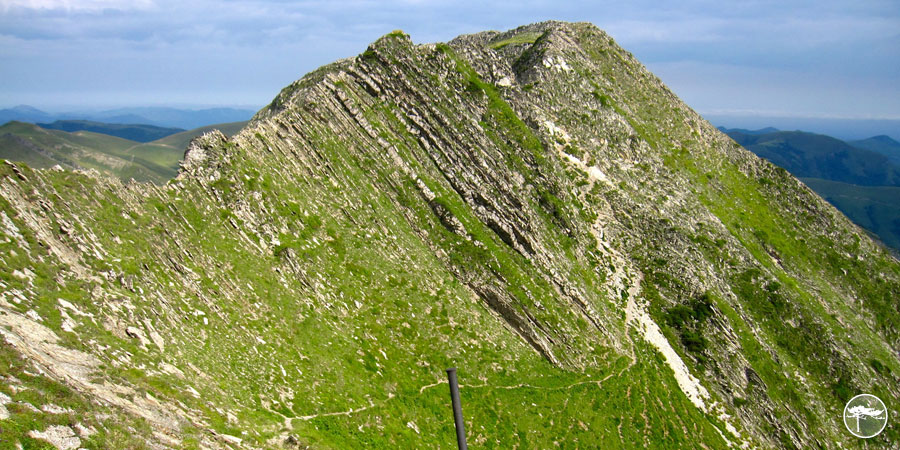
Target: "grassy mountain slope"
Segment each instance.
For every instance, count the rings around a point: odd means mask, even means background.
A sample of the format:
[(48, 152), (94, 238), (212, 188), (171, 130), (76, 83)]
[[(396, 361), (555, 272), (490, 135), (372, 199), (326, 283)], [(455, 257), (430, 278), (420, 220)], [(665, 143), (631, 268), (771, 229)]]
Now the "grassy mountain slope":
[(845, 142), (828, 136), (800, 131), (784, 131), (754, 135), (750, 135), (737, 131), (729, 131), (729, 136), (749, 150), (800, 177), (819, 178), (866, 186), (900, 185), (900, 167), (891, 163), (886, 156), (874, 151), (856, 148)]
[(138, 142), (148, 142), (160, 139), (173, 134), (185, 131), (179, 128), (167, 128), (150, 125), (136, 124), (120, 124), (106, 123), (83, 120), (58, 120), (51, 123), (37, 123), (40, 128), (67, 131), (67, 132), (86, 131), (114, 136)]
[(160, 183), (175, 175), (176, 169), (163, 166), (143, 158), (138, 154), (129, 153), (129, 149), (139, 144), (133, 141), (103, 134), (86, 131), (80, 131), (73, 133), (57, 130), (48, 130), (35, 125), (18, 122), (10, 122), (0, 127), (0, 133), (3, 137), (0, 158), (16, 161), (23, 161), (39, 164), (34, 167), (51, 167), (58, 164), (65, 167), (74, 168), (93, 169), (105, 174), (122, 178)]
[[(896, 405), (900, 322), (894, 293), (900, 290), (900, 264), (794, 177), (744, 150), (694, 113), (605, 33), (588, 24), (548, 22), (507, 31), (463, 36), (447, 44), (417, 46), (400, 31), (379, 39), (359, 56), (323, 67), (286, 88), (233, 139), (213, 132), (191, 142), (179, 177), (165, 186), (131, 185), (83, 174), (0, 165), (2, 287), (0, 327), (13, 350), (44, 369), (12, 364), (10, 385), (0, 389), (19, 405), (25, 383), (66, 383), (80, 396), (97, 400), (71, 421), (114, 436), (124, 427), (150, 446), (260, 448), (448, 448), (454, 437), (443, 368), (458, 366), (469, 441), (473, 447), (723, 448), (742, 444), (770, 448), (855, 448), (863, 445), (844, 431), (839, 414), (849, 396), (864, 390)], [(9, 417), (16, 430), (48, 428), (58, 414), (22, 414), (19, 407)], [(872, 445), (895, 445), (900, 436), (891, 426)]]
[(213, 129), (220, 129), (228, 135), (236, 133), (246, 122), (228, 123), (179, 132), (151, 142), (141, 143), (104, 134), (87, 131), (69, 132), (43, 128), (36, 125), (18, 122), (10, 122), (0, 127), (0, 158), (15, 161), (21, 161), (33, 167), (48, 168), (57, 165), (70, 168), (94, 169), (104, 174), (127, 180), (147, 181), (162, 184), (175, 176), (189, 140)]

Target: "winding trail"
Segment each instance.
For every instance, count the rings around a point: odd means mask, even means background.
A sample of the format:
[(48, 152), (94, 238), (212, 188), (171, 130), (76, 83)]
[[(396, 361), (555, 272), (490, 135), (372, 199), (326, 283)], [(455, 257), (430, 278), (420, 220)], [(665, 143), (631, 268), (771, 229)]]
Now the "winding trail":
[[(601, 379), (581, 381), (562, 386), (551, 387), (539, 386), (523, 383), (512, 385), (501, 386), (491, 385), (487, 383), (481, 384), (460, 384), (459, 388), (478, 389), (484, 388), (510, 390), (523, 388), (541, 390), (566, 390), (574, 387), (583, 385), (594, 384), (599, 387), (611, 377), (619, 375), (626, 370), (633, 366), (633, 360), (627, 367), (618, 373), (611, 372)], [(353, 408), (343, 411), (327, 412), (301, 416), (289, 417), (278, 411), (269, 410), (285, 419), (284, 426), (291, 429), (293, 419), (307, 421), (321, 417), (348, 416), (377, 407), (383, 406), (387, 402), (396, 397), (392, 392), (387, 398), (377, 403), (370, 401), (368, 406), (357, 408)], [(448, 384), (447, 380), (424, 385), (419, 388), (419, 395), (423, 394), (427, 390), (439, 386)]]

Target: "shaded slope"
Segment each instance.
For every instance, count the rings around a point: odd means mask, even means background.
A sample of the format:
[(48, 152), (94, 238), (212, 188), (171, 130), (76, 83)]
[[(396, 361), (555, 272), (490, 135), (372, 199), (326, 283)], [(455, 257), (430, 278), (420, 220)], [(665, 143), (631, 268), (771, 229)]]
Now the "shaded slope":
[(801, 180), (824, 198), (833, 204), (856, 223), (877, 235), (885, 244), (900, 250), (900, 187), (886, 186), (857, 186), (828, 180), (805, 178)]
[(851, 145), (857, 148), (873, 151), (887, 156), (892, 163), (900, 165), (900, 143), (886, 135), (878, 135), (870, 138), (847, 142)]
[[(81, 389), (104, 399), (96, 386), (148, 394), (127, 396), (117, 407), (146, 421), (149, 439), (181, 445), (280, 447), (292, 442), (326, 448), (450, 447), (453, 439), (442, 370), (454, 364), (459, 370), (470, 443), (486, 446), (534, 448), (587, 445), (609, 448), (719, 448), (743, 442), (760, 447), (854, 447), (862, 444), (842, 431), (839, 413), (848, 395), (864, 390), (896, 403), (898, 316), (893, 293), (900, 289), (899, 265), (836, 210), (788, 174), (739, 147), (690, 110), (630, 55), (592, 25), (549, 23), (461, 37), (448, 44), (415, 46), (402, 32), (385, 36), (360, 55), (319, 69), (291, 85), (232, 139), (213, 133), (192, 142), (179, 177), (167, 186), (131, 185), (81, 175), (3, 166), (0, 191), (4, 225), (4, 314), (32, 327), (39, 320), (65, 344), (98, 360)], [(898, 432), (889, 428), (874, 444), (896, 444)], [(24, 336), (15, 351), (27, 353), (34, 347)], [(63, 298), (85, 315), (77, 314), (57, 299)]]

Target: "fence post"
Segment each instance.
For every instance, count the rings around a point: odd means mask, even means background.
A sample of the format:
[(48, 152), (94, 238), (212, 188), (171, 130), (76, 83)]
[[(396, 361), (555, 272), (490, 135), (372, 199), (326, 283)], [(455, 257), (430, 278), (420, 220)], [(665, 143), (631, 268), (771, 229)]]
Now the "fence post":
[(457, 436), (458, 450), (467, 450), (467, 446), (465, 432), (465, 428), (462, 414), (456, 370), (456, 368), (450, 368), (446, 370), (448, 375), (451, 398), (454, 415), (455, 424)]

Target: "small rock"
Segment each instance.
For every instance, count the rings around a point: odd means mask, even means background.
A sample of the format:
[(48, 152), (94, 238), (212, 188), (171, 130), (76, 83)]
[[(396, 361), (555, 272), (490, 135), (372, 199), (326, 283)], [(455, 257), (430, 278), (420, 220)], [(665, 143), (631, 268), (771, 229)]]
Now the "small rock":
[(43, 432), (33, 430), (28, 433), (28, 436), (37, 439), (45, 440), (53, 445), (58, 449), (63, 450), (78, 449), (81, 443), (80, 438), (76, 436), (75, 431), (66, 426), (57, 425), (49, 427)]
[(132, 326), (128, 326), (125, 331), (128, 336), (134, 338), (139, 339), (141, 347), (146, 347), (150, 342), (145, 336), (143, 331), (136, 327)]
[(76, 431), (80, 437), (85, 438), (97, 433), (97, 431), (94, 427), (90, 426), (85, 427), (85, 426), (79, 423), (74, 425)]
[(64, 414), (73, 413), (72, 409), (63, 408), (53, 404), (46, 404), (41, 406), (41, 410), (48, 413), (53, 414)]
[(242, 440), (241, 438), (234, 436), (226, 434), (220, 434), (219, 436), (225, 441), (229, 443), (237, 445), (241, 444)]

